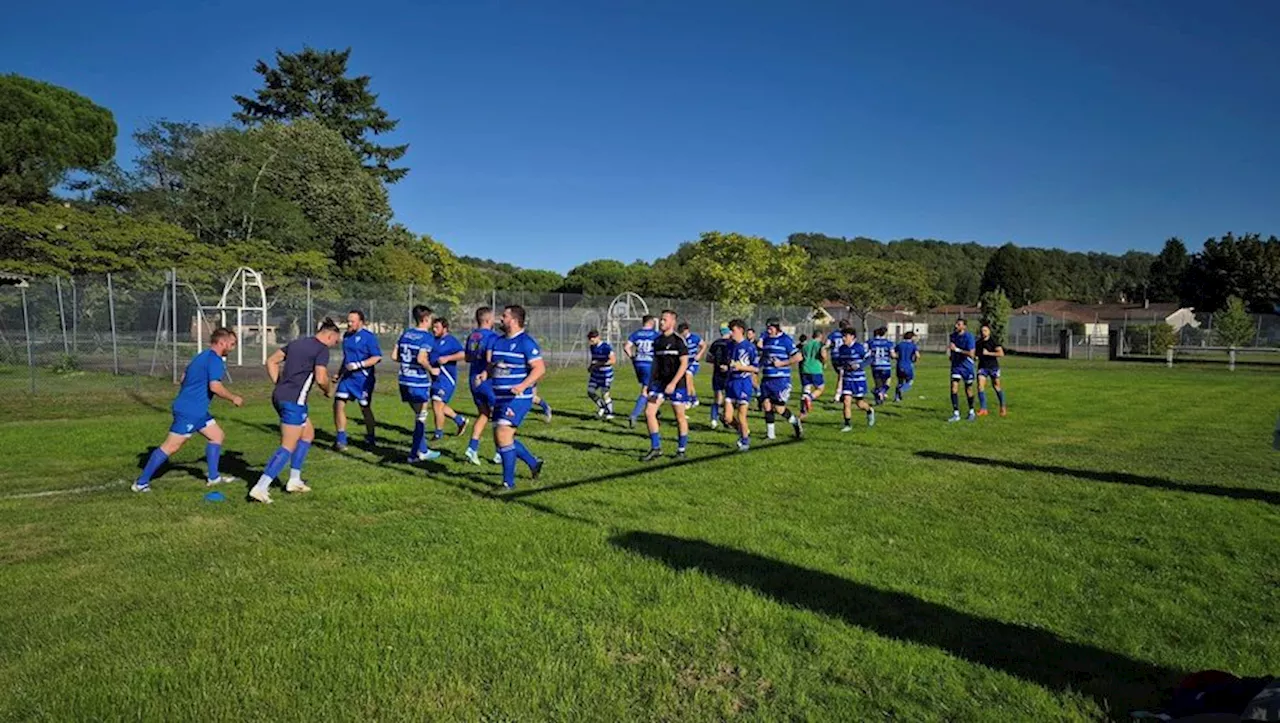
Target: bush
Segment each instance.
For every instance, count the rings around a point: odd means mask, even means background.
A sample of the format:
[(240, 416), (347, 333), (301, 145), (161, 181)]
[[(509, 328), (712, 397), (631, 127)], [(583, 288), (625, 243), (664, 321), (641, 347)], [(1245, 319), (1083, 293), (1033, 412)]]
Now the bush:
[(1163, 355), (1171, 347), (1177, 344), (1178, 340), (1176, 332), (1166, 322), (1148, 325), (1129, 326), (1125, 331), (1125, 345), (1127, 353), (1141, 355)]
[(77, 356), (70, 354), (61, 354), (52, 366), (51, 371), (56, 374), (67, 374), (80, 371), (80, 363)]

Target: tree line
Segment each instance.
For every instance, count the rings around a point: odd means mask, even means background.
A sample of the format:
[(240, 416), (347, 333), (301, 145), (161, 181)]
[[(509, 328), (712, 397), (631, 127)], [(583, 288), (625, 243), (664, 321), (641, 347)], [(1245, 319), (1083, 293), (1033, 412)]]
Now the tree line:
[(919, 309), (942, 303), (973, 305), (999, 291), (1014, 307), (1049, 297), (1086, 302), (1177, 301), (1204, 311), (1224, 309), (1233, 296), (1255, 311), (1272, 311), (1280, 301), (1280, 240), (1253, 235), (1212, 237), (1194, 254), (1178, 239), (1169, 239), (1158, 256), (1133, 250), (1120, 255), (922, 239), (891, 240), (795, 233), (780, 242), (735, 232), (706, 231), (665, 257), (649, 261), (591, 260), (561, 274), (455, 253), (440, 242), (393, 222), (387, 188), (411, 171), (400, 164), (409, 147), (379, 144), (378, 137), (395, 129), (398, 121), (379, 105), (369, 77), (349, 75), (350, 50), (305, 49), (256, 62), (261, 87), (232, 99), (238, 109), (225, 124), (209, 127), (176, 120), (158, 120), (132, 134), (139, 153), (127, 171), (113, 163), (117, 130), (112, 113), (71, 90), (15, 75), (0, 76), (0, 269), (35, 275), (145, 270), (175, 265), (217, 278), (246, 263), (276, 279), (301, 278), (412, 282), (447, 298), (478, 289), (611, 295), (631, 290), (648, 296), (700, 298), (728, 303), (808, 304), (833, 300), (857, 312), (897, 303)]

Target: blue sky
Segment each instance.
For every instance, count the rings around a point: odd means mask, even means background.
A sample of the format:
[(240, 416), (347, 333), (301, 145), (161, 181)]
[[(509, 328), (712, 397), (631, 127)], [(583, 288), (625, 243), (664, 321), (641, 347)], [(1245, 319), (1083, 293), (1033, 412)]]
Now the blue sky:
[(1172, 234), (1192, 245), (1229, 230), (1280, 234), (1280, 70), (1268, 34), (1280, 25), (1280, 2), (1272, 0), (977, 0), (919, 0), (909, 3), (797, 0), (458, 0), (454, 2), (147, 2), (12, 3), (0, 28), (0, 72), (16, 72), (72, 88), (113, 110), (121, 128), (120, 161), (134, 157), (128, 134), (151, 119), (166, 117), (212, 124), (230, 120), (232, 95), (256, 88), (255, 61), (280, 49), (353, 46), (352, 71), (373, 75), (373, 88), (401, 127), (387, 141), (408, 142), (410, 175), (390, 192), (397, 219), (463, 253), (563, 271), (588, 258), (653, 259), (707, 229), (734, 230), (781, 240), (795, 230), (893, 239), (907, 236), (1106, 251), (1155, 250)]

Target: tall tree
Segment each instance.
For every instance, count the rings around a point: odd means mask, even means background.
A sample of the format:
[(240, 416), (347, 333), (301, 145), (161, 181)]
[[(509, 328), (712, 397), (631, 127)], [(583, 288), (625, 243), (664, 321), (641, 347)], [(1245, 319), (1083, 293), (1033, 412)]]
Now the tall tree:
[(1008, 339), (1005, 335), (1012, 310), (1012, 305), (1007, 296), (1002, 290), (998, 289), (983, 294), (980, 299), (980, 303), (982, 310), (982, 322), (990, 326), (993, 336), (998, 340), (1004, 341)]
[(910, 262), (890, 261), (854, 256), (815, 264), (810, 271), (811, 279), (810, 293), (814, 302), (835, 301), (842, 303), (860, 320), (865, 334), (867, 316), (872, 310), (895, 304), (900, 304), (916, 309), (929, 307), (937, 298), (929, 272), (921, 266)]
[(1217, 239), (1211, 238), (1206, 241), (1202, 251), (1192, 256), (1183, 280), (1182, 302), (1202, 311), (1218, 311), (1226, 308), (1229, 297), (1239, 297), (1248, 308), (1261, 312), (1271, 312), (1280, 302), (1280, 240), (1273, 236), (1265, 240), (1255, 233), (1237, 237), (1229, 233)]
[(985, 293), (1002, 288), (1014, 306), (1022, 306), (1040, 298), (1042, 293), (1042, 280), (1039, 268), (1025, 251), (1009, 242), (997, 249), (988, 262), (982, 276), (981, 291)]
[(347, 67), (351, 50), (321, 50), (305, 47), (300, 53), (287, 53), (278, 50), (275, 55), (276, 68), (259, 59), (254, 69), (263, 79), (263, 87), (257, 90), (253, 98), (240, 95), (233, 96), (242, 109), (233, 116), (244, 124), (310, 118), (335, 131), (359, 154), (373, 174), (387, 183), (397, 182), (408, 172), (408, 168), (392, 168), (390, 164), (405, 156), (408, 145), (384, 146), (374, 143), (369, 136), (392, 132), (398, 124), (377, 102), (377, 95), (369, 91), (370, 76), (347, 77)]
[(690, 272), (689, 285), (685, 290), (690, 297), (730, 303), (789, 302), (800, 301), (804, 295), (804, 276), (808, 255), (801, 247), (789, 243), (776, 246), (762, 237), (713, 231), (704, 233), (687, 250)]
[(1149, 284), (1147, 291), (1149, 300), (1164, 302), (1177, 302), (1189, 262), (1189, 257), (1185, 244), (1179, 239), (1174, 237), (1167, 240), (1151, 267)]
[(1255, 339), (1257, 327), (1255, 322), (1247, 313), (1244, 302), (1238, 297), (1233, 296), (1228, 298), (1224, 311), (1214, 315), (1213, 322), (1213, 330), (1216, 342), (1218, 345), (1239, 347), (1252, 345)]
[(74, 92), (54, 85), (12, 74), (0, 76), (0, 204), (22, 204), (49, 199), (53, 188), (63, 181), (70, 170), (89, 170), (107, 162), (114, 156), (117, 127), (110, 111)]

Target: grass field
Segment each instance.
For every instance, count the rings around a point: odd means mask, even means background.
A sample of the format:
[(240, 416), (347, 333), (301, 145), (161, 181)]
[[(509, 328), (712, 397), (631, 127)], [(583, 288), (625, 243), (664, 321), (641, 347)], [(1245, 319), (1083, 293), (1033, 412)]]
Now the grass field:
[[(384, 421), (377, 450), (313, 451), (305, 475), (315, 492), (299, 499), (277, 492), (274, 506), (204, 502), (202, 445), (188, 445), (145, 497), (128, 492), (126, 483), (167, 429), (170, 385), (150, 382), (122, 387), (94, 376), (67, 379), (60, 395), (0, 398), (0, 719), (277, 720), (722, 720), (1108, 720), (1148, 703), (1181, 672), (1214, 667), (1252, 675), (1280, 672), (1280, 570), (1275, 563), (1280, 516), (1280, 455), (1270, 445), (1280, 401), (1280, 378), (1270, 371), (1009, 359), (1010, 417), (950, 425), (943, 364), (930, 356), (909, 402), (883, 409), (877, 427), (841, 434), (836, 410), (816, 410), (804, 441), (762, 442), (745, 456), (731, 452), (732, 435), (706, 429), (706, 407), (698, 408), (688, 462), (639, 465), (645, 436), (591, 419), (581, 370), (557, 371), (541, 388), (558, 412), (551, 425), (530, 417), (521, 437), (549, 463), (540, 483), (497, 498), (498, 467), (461, 465), (462, 439), (446, 439), (444, 465), (402, 464), (412, 420), (385, 377), (376, 406)], [(254, 478), (277, 442), (266, 386), (240, 384), (246, 408), (214, 407), (228, 435), (223, 470)], [(635, 391), (629, 379), (619, 383), (620, 408)], [(319, 397), (312, 415), (332, 428)]]

